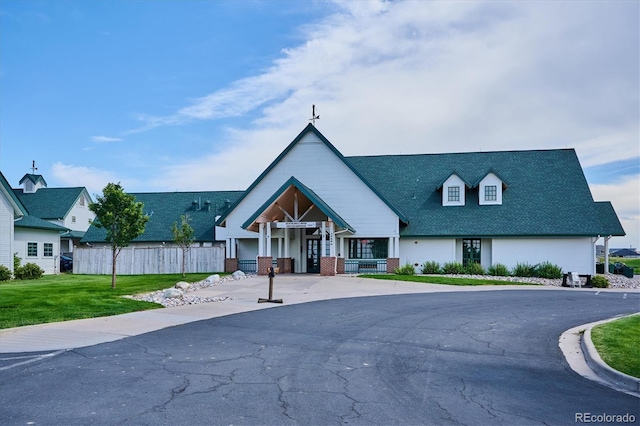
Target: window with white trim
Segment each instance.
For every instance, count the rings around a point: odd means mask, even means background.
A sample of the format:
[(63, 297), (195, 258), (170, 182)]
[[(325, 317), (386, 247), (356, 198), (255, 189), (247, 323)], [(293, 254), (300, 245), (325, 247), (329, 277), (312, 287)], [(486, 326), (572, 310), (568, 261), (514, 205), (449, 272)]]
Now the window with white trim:
[(497, 199), (497, 186), (495, 185), (488, 185), (484, 187), (484, 197), (485, 201), (496, 201)]
[(448, 187), (448, 201), (451, 202), (455, 202), (460, 201), (460, 187), (458, 186), (451, 186), (453, 187)]
[(38, 243), (36, 242), (28, 242), (27, 245), (27, 256), (30, 257), (37, 257), (38, 253)]
[(46, 257), (53, 257), (53, 243), (44, 243), (43, 246), (43, 256)]

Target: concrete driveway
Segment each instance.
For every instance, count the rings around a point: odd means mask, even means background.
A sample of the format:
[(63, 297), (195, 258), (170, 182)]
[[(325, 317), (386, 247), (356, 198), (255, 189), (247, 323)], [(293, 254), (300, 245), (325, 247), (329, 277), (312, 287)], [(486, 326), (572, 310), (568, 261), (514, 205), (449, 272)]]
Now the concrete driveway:
[[(585, 379), (570, 369), (558, 346), (559, 334), (573, 326), (639, 310), (640, 300), (638, 293), (554, 289), (446, 291), (444, 286), (417, 294), (403, 284), (394, 291), (407, 293), (377, 297), (327, 299), (313, 303), (293, 304), (295, 297), (317, 296), (321, 286), (335, 286), (335, 293), (349, 297), (356, 286), (379, 286), (378, 281), (350, 281), (320, 279), (307, 285), (293, 278), (285, 284), (281, 279), (274, 296), (285, 298), (285, 305), (272, 309), (258, 305), (260, 309), (191, 323), (67, 352), (0, 372), (0, 423), (5, 424), (341, 424), (574, 424), (579, 416), (605, 413), (640, 417), (638, 399)], [(193, 310), (175, 308), (168, 315), (196, 317)], [(238, 310), (243, 303), (257, 305), (256, 301), (236, 299)], [(221, 309), (228, 302), (212, 303), (209, 309)], [(256, 278), (255, 285), (262, 289), (265, 284)], [(297, 290), (286, 294), (286, 284)], [(266, 286), (255, 298), (266, 296)], [(130, 328), (139, 327), (131, 317)]]

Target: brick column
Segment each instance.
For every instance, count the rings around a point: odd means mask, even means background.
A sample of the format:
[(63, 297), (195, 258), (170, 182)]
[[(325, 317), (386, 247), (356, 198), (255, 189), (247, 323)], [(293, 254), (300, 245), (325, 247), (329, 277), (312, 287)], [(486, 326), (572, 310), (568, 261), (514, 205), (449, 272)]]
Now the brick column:
[(238, 258), (226, 258), (225, 261), (225, 272), (233, 273), (234, 272), (238, 270)]
[(258, 257), (257, 262), (257, 274), (260, 275), (268, 275), (268, 268), (272, 266), (272, 257), (268, 257), (264, 256), (266, 257)]
[(293, 273), (292, 269), (292, 265), (291, 258), (278, 258), (277, 261), (278, 266), (280, 271), (280, 273)]
[(336, 257), (321, 257), (320, 260), (320, 275), (323, 276), (334, 276), (335, 272), (334, 268), (335, 268)]
[(339, 257), (337, 258), (337, 262), (336, 273), (339, 274), (344, 274), (345, 272), (345, 260), (343, 257)]
[(399, 268), (399, 258), (387, 258), (386, 261), (387, 261), (387, 265), (386, 272), (389, 273), (394, 273), (395, 269)]

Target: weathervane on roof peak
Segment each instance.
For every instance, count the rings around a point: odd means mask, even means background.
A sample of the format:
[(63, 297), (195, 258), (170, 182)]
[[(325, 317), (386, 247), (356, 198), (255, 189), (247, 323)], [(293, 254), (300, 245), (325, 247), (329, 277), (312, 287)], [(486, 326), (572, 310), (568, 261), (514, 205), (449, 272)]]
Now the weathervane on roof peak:
[(33, 160), (32, 163), (32, 168), (31, 166), (32, 174), (35, 174), (35, 171), (39, 169), (35, 166), (35, 160)]
[(315, 121), (318, 119), (320, 119), (320, 116), (318, 115), (316, 115), (316, 111), (315, 104), (313, 104), (312, 107), (312, 118), (308, 121), (311, 121), (312, 125), (315, 126)]

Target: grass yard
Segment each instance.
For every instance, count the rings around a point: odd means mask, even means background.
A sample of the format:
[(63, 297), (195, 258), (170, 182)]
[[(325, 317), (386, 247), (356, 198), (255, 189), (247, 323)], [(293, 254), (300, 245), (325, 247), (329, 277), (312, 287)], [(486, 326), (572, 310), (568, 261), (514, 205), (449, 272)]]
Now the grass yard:
[(111, 290), (111, 275), (75, 275), (71, 274), (47, 275), (37, 280), (16, 280), (0, 283), (0, 329), (36, 324), (115, 315), (138, 311), (160, 308), (161, 305), (147, 302), (135, 301), (123, 298), (120, 296), (150, 292), (174, 286), (179, 281), (195, 282), (203, 280), (211, 274), (187, 274), (187, 278), (182, 278), (180, 274), (156, 275), (123, 275), (117, 277), (117, 289)]
[(494, 285), (536, 285), (530, 283), (485, 279), (460, 278), (430, 275), (407, 275), (385, 274), (363, 274), (358, 277), (388, 280), (405, 281), (414, 282), (438, 284), (456, 285), (463, 286)]
[[(613, 257), (609, 257), (609, 263), (622, 263), (629, 267), (634, 269), (634, 274), (640, 275), (640, 258), (625, 258)], [(605, 261), (602, 256), (599, 260), (601, 262)]]
[(613, 368), (632, 376), (640, 378), (640, 315), (636, 315), (599, 325), (593, 328), (591, 332), (592, 340), (603, 361)]

